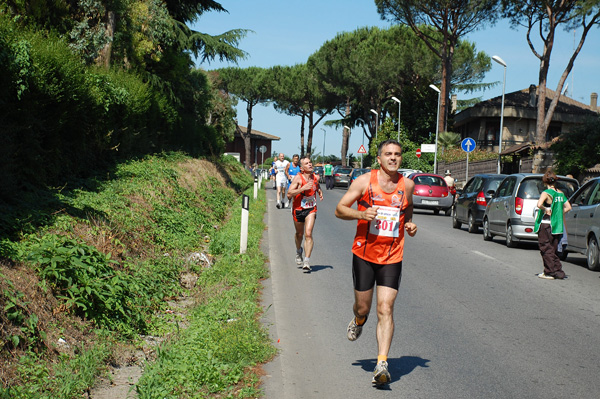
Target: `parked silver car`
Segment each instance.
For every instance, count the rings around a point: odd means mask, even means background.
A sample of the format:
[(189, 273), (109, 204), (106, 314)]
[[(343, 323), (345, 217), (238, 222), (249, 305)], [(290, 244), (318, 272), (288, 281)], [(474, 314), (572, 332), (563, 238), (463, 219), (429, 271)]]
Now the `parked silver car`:
[(342, 186), (347, 187), (350, 181), (350, 175), (352, 171), (351, 167), (336, 166), (333, 170), (334, 183), (334, 187), (337, 186)]
[(568, 241), (567, 252), (577, 252), (585, 255), (587, 259), (587, 265), (590, 270), (596, 271), (600, 270), (600, 249), (599, 245), (600, 235), (600, 177), (597, 177), (584, 184), (569, 200), (572, 206), (572, 210), (565, 215), (565, 222)]
[[(542, 174), (519, 173), (507, 176), (500, 184), (497, 190), (488, 203), (483, 218), (483, 237), (487, 242), (497, 235), (505, 237), (507, 247), (515, 247), (520, 240), (537, 240), (537, 235), (534, 231), (535, 215), (538, 200), (545, 187), (542, 181)], [(555, 186), (569, 198), (579, 187), (578, 180), (560, 176)]]

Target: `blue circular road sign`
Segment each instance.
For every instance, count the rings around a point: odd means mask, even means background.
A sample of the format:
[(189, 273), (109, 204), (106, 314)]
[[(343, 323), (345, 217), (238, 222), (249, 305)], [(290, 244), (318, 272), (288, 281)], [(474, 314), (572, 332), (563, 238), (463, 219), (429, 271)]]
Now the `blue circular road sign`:
[(476, 145), (475, 140), (471, 138), (466, 138), (462, 140), (461, 145), (462, 150), (469, 153), (470, 152), (471, 152), (475, 149)]

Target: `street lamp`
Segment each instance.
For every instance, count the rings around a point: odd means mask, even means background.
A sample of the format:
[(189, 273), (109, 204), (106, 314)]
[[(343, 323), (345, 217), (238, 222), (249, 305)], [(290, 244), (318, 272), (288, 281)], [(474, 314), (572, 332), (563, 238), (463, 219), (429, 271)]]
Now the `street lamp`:
[(436, 130), (435, 145), (434, 166), (434, 173), (437, 173), (437, 155), (438, 145), (439, 123), (440, 101), (441, 92), (435, 85), (431, 84), (430, 83), (429, 87), (438, 93), (438, 100), (437, 115)]
[(323, 149), (323, 153), (322, 158), (323, 156), (323, 161), (324, 163), (325, 155), (325, 144), (326, 134), (326, 130), (323, 128), (320, 129), (324, 132), (324, 134)]
[[(342, 126), (350, 132), (349, 135), (351, 134), (351, 128), (348, 126), (346, 125)], [(361, 154), (361, 168), (363, 168), (363, 155), (361, 152), (360, 156)], [(364, 134), (363, 136), (363, 146), (364, 144)]]
[(401, 106), (401, 102), (398, 98), (394, 97), (392, 97), (392, 101), (393, 100), (399, 104), (398, 119), (398, 136), (397, 140), (399, 143), (400, 131), (400, 118)]
[(502, 144), (503, 126), (504, 108), (505, 90), (506, 76), (507, 64), (499, 56), (495, 55), (491, 58), (504, 67), (504, 76), (503, 81), (502, 100), (501, 110), (500, 129), (499, 139), (498, 158), (498, 164), (497, 173), (500, 174), (501, 172), (501, 158)]
[(378, 115), (377, 111), (373, 110), (375, 109), (370, 109), (370, 112), (374, 113), (376, 116), (376, 138), (377, 140), (378, 128)]

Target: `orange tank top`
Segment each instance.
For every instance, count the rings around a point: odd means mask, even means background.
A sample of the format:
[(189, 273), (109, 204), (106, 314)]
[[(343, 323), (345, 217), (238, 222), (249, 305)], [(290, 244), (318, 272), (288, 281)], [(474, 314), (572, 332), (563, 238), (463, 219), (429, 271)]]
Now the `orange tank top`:
[(378, 183), (378, 170), (372, 170), (370, 182), (364, 195), (359, 199), (357, 206), (359, 211), (363, 211), (370, 207), (380, 206), (377, 217), (372, 221), (358, 220), (356, 233), (353, 245), (352, 252), (364, 260), (379, 264), (386, 264), (402, 262), (403, 257), (404, 235), (404, 212), (408, 205), (408, 201), (405, 194), (405, 180), (401, 174), (397, 185), (393, 192), (389, 193), (383, 191)]
[[(319, 188), (319, 184), (317, 175), (312, 174), (313, 182), (313, 188), (308, 191), (304, 191), (298, 194), (294, 197), (292, 209), (294, 210), (299, 209), (297, 210), (303, 209), (316, 208), (316, 194)], [(300, 174), (301, 182), (302, 186), (306, 184), (307, 180), (305, 179), (303, 174)]]

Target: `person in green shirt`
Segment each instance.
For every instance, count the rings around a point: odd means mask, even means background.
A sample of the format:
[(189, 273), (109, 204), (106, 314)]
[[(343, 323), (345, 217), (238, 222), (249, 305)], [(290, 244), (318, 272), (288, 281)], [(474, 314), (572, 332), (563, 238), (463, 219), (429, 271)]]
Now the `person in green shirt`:
[(557, 252), (558, 246), (564, 231), (564, 213), (571, 211), (571, 206), (564, 193), (557, 189), (555, 185), (558, 179), (555, 173), (549, 169), (542, 178), (543, 183), (546, 185), (547, 189), (541, 194), (537, 204), (539, 210), (537, 213), (534, 231), (538, 234), (538, 242), (540, 251), (543, 261), (544, 271), (536, 276), (546, 279), (564, 279), (565, 275), (559, 258)]
[(334, 187), (333, 171), (333, 167), (330, 162), (331, 161), (326, 161), (326, 163), (323, 168), (323, 172), (325, 177), (326, 187), (327, 190), (332, 190)]

